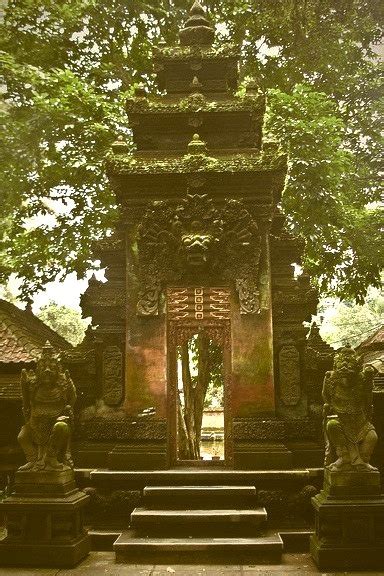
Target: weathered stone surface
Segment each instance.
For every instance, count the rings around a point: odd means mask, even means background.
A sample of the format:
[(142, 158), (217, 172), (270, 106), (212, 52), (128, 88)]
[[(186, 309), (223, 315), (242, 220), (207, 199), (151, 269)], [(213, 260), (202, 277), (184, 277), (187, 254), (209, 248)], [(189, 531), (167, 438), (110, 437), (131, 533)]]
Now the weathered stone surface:
[(384, 498), (380, 496), (353, 498), (347, 493), (346, 497), (331, 498), (324, 492), (311, 499), (315, 510), (315, 533), (311, 538), (311, 553), (314, 560), (320, 569), (366, 569), (371, 568), (384, 569)]
[[(197, 2), (180, 36), (182, 45), (176, 48), (162, 47), (155, 50), (154, 61), (158, 85), (169, 97), (154, 97), (139, 85), (125, 104), (137, 149), (132, 154), (123, 141), (115, 143), (107, 159), (107, 172), (122, 212), (114, 236), (98, 247), (102, 261), (108, 262), (107, 282), (102, 285), (93, 279), (82, 303), (85, 313), (93, 315), (100, 341), (96, 349), (98, 403), (102, 395), (111, 412), (81, 421), (80, 438), (98, 442), (119, 441), (104, 458), (112, 466), (142, 467), (146, 442), (158, 443), (159, 451), (148, 452), (159, 467), (178, 463), (176, 349), (182, 339), (203, 331), (223, 348), (226, 465), (250, 466), (254, 455), (267, 466), (266, 453), (254, 447), (249, 450), (239, 444), (304, 439), (313, 441), (319, 437), (318, 419), (309, 414), (305, 375), (305, 338), (308, 330), (302, 324), (314, 312), (318, 298), (305, 274), (295, 280), (291, 263), (299, 261), (304, 245), (284, 230), (284, 219), (278, 209), (286, 174), (286, 158), (275, 143), (261, 141), (265, 100), (256, 83), (249, 81), (245, 96), (234, 96), (238, 77), (239, 50), (232, 46), (211, 47), (213, 30)], [(287, 466), (293, 464), (290, 449), (280, 447), (271, 451), (269, 460)], [(197, 303), (196, 291), (210, 295), (219, 288), (226, 295), (209, 307), (204, 297)], [(118, 354), (115, 346), (121, 350), (124, 383), (120, 386)], [(151, 421), (143, 425), (139, 418), (150, 410)], [(173, 296), (184, 291), (189, 304)], [(168, 427), (155, 423), (167, 419)], [(137, 464), (128, 464), (131, 456)]]
[(301, 392), (300, 356), (293, 340), (291, 340), (283, 345), (279, 352), (279, 373), (280, 395), (282, 400), (287, 406), (296, 406), (300, 400)]
[(190, 46), (197, 45), (212, 45), (214, 38), (214, 30), (205, 14), (204, 10), (198, 0), (195, 0), (190, 11), (190, 15), (185, 24), (183, 29), (181, 29), (179, 33), (180, 39), (180, 44)]
[(236, 200), (227, 199), (223, 207), (219, 209), (206, 194), (187, 194), (186, 198), (177, 206), (155, 201), (147, 211), (139, 226), (137, 239), (139, 268), (136, 275), (141, 279), (142, 289), (139, 295), (137, 310), (143, 316), (159, 314), (158, 301), (162, 290), (167, 284), (194, 285), (197, 277), (201, 276), (202, 286), (212, 286), (230, 282), (238, 291), (241, 314), (256, 314), (260, 308), (259, 268), (261, 255), (261, 237), (258, 224), (242, 203)]
[(233, 431), (235, 440), (260, 440), (272, 441), (275, 440), (284, 440), (284, 422), (279, 420), (271, 419), (243, 418), (236, 418), (234, 421), (234, 427)]
[(87, 517), (90, 525), (99, 529), (106, 527), (114, 527), (118, 528), (125, 526), (133, 509), (141, 504), (141, 492), (136, 490), (112, 490), (107, 493), (99, 493), (94, 487), (88, 487), (83, 489), (90, 499), (87, 509)]
[(16, 474), (15, 493), (3, 500), (1, 507), (6, 517), (7, 537), (0, 541), (0, 563), (4, 565), (27, 566), (74, 566), (90, 552), (90, 540), (83, 527), (83, 508), (88, 503), (89, 497), (75, 487), (73, 470), (45, 470), (37, 472), (33, 471), (21, 471)]
[(64, 496), (70, 493), (76, 488), (73, 470), (67, 468), (62, 470), (41, 470), (37, 471), (31, 470), (23, 471), (19, 471), (15, 473), (14, 495), (43, 496)]
[(125, 440), (166, 440), (167, 424), (165, 420), (155, 418), (151, 418), (142, 422), (129, 418), (117, 420), (96, 418), (85, 421), (81, 424), (81, 436), (89, 440), (116, 440), (120, 441)]
[(118, 346), (106, 346), (103, 351), (102, 362), (103, 370), (102, 374), (103, 394), (104, 402), (109, 406), (119, 405), (123, 397), (123, 363), (122, 352)]
[(324, 476), (324, 492), (330, 497), (341, 497), (346, 500), (349, 497), (360, 497), (376, 495), (381, 495), (381, 490), (380, 473), (376, 470), (368, 471), (346, 470), (335, 470), (325, 469)]

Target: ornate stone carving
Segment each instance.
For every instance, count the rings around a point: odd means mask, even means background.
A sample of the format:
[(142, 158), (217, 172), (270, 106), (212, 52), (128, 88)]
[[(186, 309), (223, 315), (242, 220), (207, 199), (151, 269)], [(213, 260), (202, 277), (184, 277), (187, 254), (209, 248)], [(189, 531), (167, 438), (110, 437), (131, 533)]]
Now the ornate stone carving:
[(293, 339), (289, 339), (284, 343), (279, 352), (279, 373), (280, 395), (281, 399), (286, 406), (296, 406), (300, 400), (301, 395), (300, 382), (300, 357), (299, 352), (294, 344)]
[(54, 354), (52, 347), (48, 341), (43, 348), (42, 356), (37, 362), (36, 371), (22, 369), (21, 384), (25, 422), (18, 436), (18, 440), (25, 454), (27, 461), (25, 465), (20, 467), (19, 471), (34, 470), (61, 470), (73, 466), (70, 449), (70, 435), (73, 418), (73, 409), (76, 399), (76, 391), (68, 371), (63, 372), (58, 359)]
[(184, 266), (200, 268), (210, 263), (216, 257), (215, 248), (217, 247), (223, 228), (223, 224), (219, 213), (207, 195), (189, 194), (187, 196), (177, 208), (173, 222), (173, 230), (176, 238), (182, 241), (178, 251), (183, 261)]
[(102, 385), (104, 402), (109, 406), (116, 406), (121, 402), (123, 394), (122, 371), (122, 354), (120, 348), (117, 346), (108, 346), (103, 350), (102, 361)]
[(323, 387), (324, 413), (324, 427), (326, 439), (325, 466), (331, 471), (354, 471), (358, 472), (376, 470), (369, 463), (372, 454), (377, 441), (377, 435), (373, 425), (370, 421), (372, 411), (372, 394), (374, 370), (369, 366), (363, 369), (361, 361), (353, 349), (346, 347), (341, 349), (335, 356), (333, 370), (326, 373)]
[(233, 432), (235, 440), (240, 441), (261, 441), (284, 440), (284, 422), (280, 420), (274, 419), (239, 418), (235, 418), (233, 426)]
[(187, 176), (187, 181), (189, 188), (192, 188), (196, 189), (201, 188), (206, 184), (207, 180), (205, 176), (200, 174), (191, 174)]
[(315, 321), (311, 325), (310, 331), (307, 339), (305, 357), (305, 365), (308, 370), (318, 370), (320, 367), (325, 366), (332, 367), (335, 352), (333, 348), (322, 339), (320, 335), (320, 330)]
[(203, 321), (230, 319), (230, 291), (226, 288), (200, 287), (190, 288), (182, 287), (180, 288), (169, 288), (167, 291), (167, 305), (168, 319), (171, 321), (183, 320), (183, 322), (192, 320)]
[(230, 328), (230, 322), (225, 320), (223, 321), (206, 321), (200, 326), (194, 321), (184, 322), (180, 323), (171, 321), (169, 324), (168, 336), (170, 345), (180, 345), (192, 337), (199, 330), (203, 331), (214, 342), (223, 346), (229, 346), (231, 333)]
[(240, 278), (236, 279), (236, 288), (238, 292), (240, 304), (240, 314), (253, 314), (259, 312), (259, 293), (256, 282), (254, 281), (252, 277), (248, 277), (244, 278)]
[(235, 281), (235, 285), (239, 295), (240, 309), (241, 314), (253, 314), (258, 313), (260, 308), (259, 287), (261, 244), (261, 235), (257, 224), (250, 214), (240, 202), (235, 200), (226, 201), (222, 214), (223, 226), (222, 245), (225, 259), (224, 272), (225, 277)]
[(142, 316), (149, 316), (158, 315), (159, 311), (159, 299), (161, 291), (161, 283), (159, 279), (158, 275), (154, 269), (151, 273), (148, 274), (148, 280), (143, 290), (140, 291), (137, 304), (137, 313)]
[(124, 441), (143, 441), (151, 440), (159, 442), (167, 440), (167, 421), (149, 417), (145, 420), (135, 419), (126, 417), (116, 420), (105, 418), (92, 418), (81, 423), (81, 436), (90, 441), (109, 441), (113, 440)]
[(186, 198), (175, 208), (170, 203), (154, 202), (147, 211), (138, 230), (138, 275), (145, 287), (138, 297), (137, 313), (143, 315), (158, 315), (158, 301), (161, 288), (167, 284), (189, 283), (195, 284), (198, 277), (204, 285), (225, 283), (234, 285), (238, 291), (241, 314), (253, 314), (259, 312), (259, 267), (261, 251), (261, 236), (256, 222), (240, 201), (234, 200), (226, 201), (223, 207), (216, 207), (206, 194), (187, 194)]

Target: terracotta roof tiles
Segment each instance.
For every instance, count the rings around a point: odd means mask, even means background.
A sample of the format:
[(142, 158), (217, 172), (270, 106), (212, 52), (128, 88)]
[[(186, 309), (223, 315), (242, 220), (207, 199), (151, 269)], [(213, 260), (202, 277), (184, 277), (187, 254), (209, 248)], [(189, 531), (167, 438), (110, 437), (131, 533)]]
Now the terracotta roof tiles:
[(60, 336), (32, 313), (32, 312), (20, 309), (16, 306), (4, 300), (0, 299), (0, 362), (5, 363), (9, 363), (32, 362), (40, 355), (42, 347), (48, 339), (51, 342), (52, 346), (58, 350), (73, 348), (64, 338)]

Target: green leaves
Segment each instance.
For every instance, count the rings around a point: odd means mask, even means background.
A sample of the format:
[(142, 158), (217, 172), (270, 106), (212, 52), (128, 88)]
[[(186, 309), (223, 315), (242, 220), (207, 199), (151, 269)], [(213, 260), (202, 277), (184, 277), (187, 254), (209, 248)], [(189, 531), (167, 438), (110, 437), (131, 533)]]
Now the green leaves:
[(380, 238), (380, 229), (384, 225), (379, 210), (365, 207), (367, 200), (375, 200), (376, 190), (367, 195), (367, 190), (362, 191), (357, 178), (358, 168), (356, 156), (348, 147), (347, 130), (336, 105), (326, 94), (317, 92), (305, 85), (297, 85), (290, 95), (274, 89), (269, 91), (265, 121), (265, 136), (278, 140), (289, 156), (288, 171), (282, 203), (283, 210), (287, 216), (293, 233), (304, 238), (306, 246), (303, 263), (306, 269), (316, 280), (321, 291), (331, 293), (343, 298), (353, 298), (362, 302), (369, 284), (380, 286), (380, 270), (383, 264), (382, 257), (384, 247)]
[(38, 318), (39, 318), (74, 346), (78, 345), (83, 340), (88, 322), (81, 318), (81, 313), (77, 311), (62, 305), (59, 305), (53, 302), (50, 302), (41, 308), (37, 314)]
[[(190, 0), (68, 0), (8, 0), (0, 41), (3, 87), (0, 191), (0, 277), (4, 279), (13, 269), (24, 279), (23, 296), (40, 288), (60, 270), (82, 274), (92, 263), (91, 244), (112, 226), (116, 211), (103, 166), (104, 155), (119, 133), (129, 142), (130, 135), (123, 103), (132, 85), (142, 82), (154, 90), (151, 50), (162, 38), (170, 45), (177, 44), (177, 33), (190, 7)], [(269, 107), (265, 126), (270, 137), (278, 140), (289, 156), (289, 174), (282, 204), (294, 232), (308, 239), (305, 264), (322, 289), (333, 289), (342, 296), (362, 298), (367, 284), (377, 282), (380, 257), (374, 228), (381, 218), (377, 210), (366, 211), (365, 204), (379, 201), (381, 189), (378, 173), (381, 156), (379, 78), (372, 48), (380, 39), (381, 4), (378, 0), (342, 2), (337, 0), (206, 0), (205, 4), (217, 26), (217, 39), (214, 49), (224, 50), (226, 40), (241, 44), (243, 76), (254, 76), (262, 91), (268, 93)]]

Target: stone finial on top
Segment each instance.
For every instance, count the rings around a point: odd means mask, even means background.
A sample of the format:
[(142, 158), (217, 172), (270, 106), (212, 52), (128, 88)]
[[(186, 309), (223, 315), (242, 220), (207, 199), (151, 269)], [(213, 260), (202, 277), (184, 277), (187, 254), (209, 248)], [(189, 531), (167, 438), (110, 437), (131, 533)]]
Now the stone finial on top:
[(186, 46), (199, 45), (210, 45), (213, 43), (215, 31), (211, 24), (207, 18), (204, 10), (199, 1), (195, 0), (190, 11), (190, 15), (185, 24), (183, 29), (180, 30), (179, 35), (181, 44)]
[(205, 142), (201, 140), (199, 134), (195, 133), (192, 138), (188, 145), (188, 153), (191, 154), (206, 154), (207, 152), (207, 147)]
[(49, 340), (46, 340), (46, 342), (43, 347), (42, 350), (42, 356), (45, 357), (52, 357), (54, 353), (54, 349)]
[[(111, 144), (111, 148), (113, 153), (116, 154), (123, 154), (127, 153), (131, 150), (130, 149), (129, 145), (125, 142), (123, 135), (119, 135), (116, 141)], [(93, 275), (89, 282), (95, 281), (97, 282), (96, 278), (93, 273)]]

